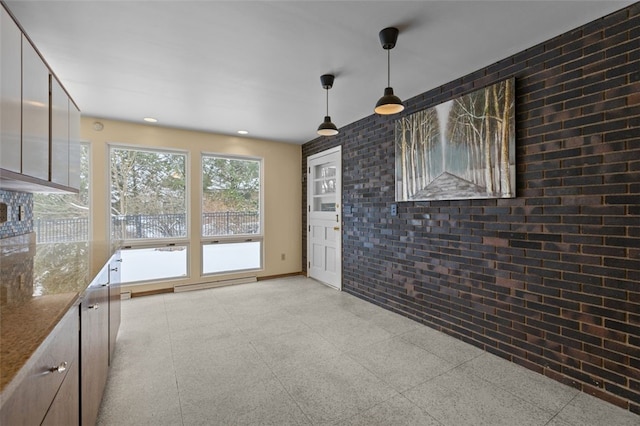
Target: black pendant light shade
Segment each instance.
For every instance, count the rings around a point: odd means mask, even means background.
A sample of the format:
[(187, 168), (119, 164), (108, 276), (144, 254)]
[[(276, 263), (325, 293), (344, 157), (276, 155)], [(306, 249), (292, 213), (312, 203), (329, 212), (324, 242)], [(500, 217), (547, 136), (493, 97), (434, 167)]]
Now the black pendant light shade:
[(380, 98), (376, 104), (374, 111), (381, 115), (389, 115), (398, 113), (405, 109), (400, 98), (394, 95), (393, 88), (387, 87), (384, 91), (384, 95)]
[(400, 98), (394, 95), (393, 89), (390, 85), (390, 50), (394, 48), (396, 43), (399, 32), (398, 28), (389, 27), (380, 31), (379, 36), (383, 49), (387, 50), (388, 56), (388, 84), (384, 91), (384, 95), (378, 100), (374, 109), (375, 113), (382, 115), (389, 115), (398, 113), (404, 110), (404, 106)]
[(331, 120), (330, 116), (325, 116), (323, 121), (318, 128), (317, 133), (322, 136), (332, 136), (338, 134), (338, 130), (336, 126), (331, 121)]
[(322, 86), (326, 91), (326, 117), (325, 115), (324, 120), (317, 129), (317, 133), (322, 136), (332, 136), (338, 134), (338, 130), (336, 126), (331, 121), (328, 111), (328, 91), (332, 88), (334, 80), (334, 75), (326, 74), (320, 77)]

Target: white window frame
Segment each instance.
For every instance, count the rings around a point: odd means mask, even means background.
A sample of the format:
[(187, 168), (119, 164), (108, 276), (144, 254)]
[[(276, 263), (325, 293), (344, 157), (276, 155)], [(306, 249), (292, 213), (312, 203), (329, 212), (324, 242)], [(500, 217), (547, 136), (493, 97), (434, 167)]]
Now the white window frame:
[[(187, 279), (191, 277), (190, 263), (192, 250), (190, 237), (191, 233), (190, 192), (191, 183), (190, 166), (190, 155), (189, 151), (183, 149), (159, 147), (152, 147), (115, 143), (107, 143), (108, 152), (107, 183), (108, 187), (106, 193), (109, 212), (107, 216), (109, 230), (108, 231), (109, 240), (111, 244), (117, 243), (123, 250), (132, 249), (164, 248), (175, 246), (185, 246), (187, 251), (186, 256), (186, 276), (178, 276), (130, 282), (123, 282), (123, 285), (134, 285), (181, 280)], [(113, 241), (113, 234), (112, 230), (113, 222), (111, 211), (111, 155), (113, 149), (140, 151), (154, 153), (165, 153), (185, 155), (185, 209), (186, 233), (184, 237), (126, 239), (119, 241)]]
[[(199, 270), (202, 277), (210, 277), (220, 275), (224, 275), (247, 272), (260, 271), (264, 269), (264, 159), (260, 157), (208, 152), (201, 152), (199, 177), (200, 181), (200, 227), (199, 231), (200, 237), (200, 261)], [(203, 159), (206, 157), (214, 157), (235, 160), (258, 161), (260, 169), (259, 222), (260, 232), (256, 234), (246, 234), (210, 236), (203, 236), (202, 227), (202, 220), (204, 212), (202, 207), (204, 199), (204, 188), (202, 187), (203, 175)], [(258, 268), (222, 271), (209, 273), (204, 273), (204, 246), (214, 244), (226, 244), (243, 243), (246, 242), (260, 242), (260, 264)]]
[(190, 264), (191, 248), (188, 241), (181, 243), (149, 244), (138, 244), (134, 245), (128, 244), (120, 248), (121, 257), (126, 258), (126, 251), (130, 250), (149, 249), (159, 249), (171, 247), (180, 247), (184, 246), (186, 248), (185, 267), (186, 275), (167, 276), (162, 278), (152, 278), (147, 280), (131, 281), (123, 281), (122, 285), (132, 285), (145, 284), (159, 282), (173, 281), (186, 279), (190, 277)]

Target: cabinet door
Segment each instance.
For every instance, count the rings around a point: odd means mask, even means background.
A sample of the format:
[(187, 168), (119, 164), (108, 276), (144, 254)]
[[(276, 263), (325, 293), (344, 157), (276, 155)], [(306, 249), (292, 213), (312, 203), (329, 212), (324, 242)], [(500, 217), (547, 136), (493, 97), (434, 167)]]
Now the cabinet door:
[(113, 256), (110, 263), (109, 278), (109, 360), (109, 364), (112, 365), (115, 349), (117, 336), (121, 320), (121, 289), (120, 278), (121, 258), (119, 254)]
[(109, 342), (108, 319), (108, 305), (109, 301), (108, 286), (96, 283), (88, 288), (81, 304), (81, 367), (80, 371), (81, 389), (81, 424), (94, 426), (96, 421), (108, 373)]
[(79, 378), (79, 367), (78, 362), (74, 362), (69, 368), (69, 370), (60, 388), (41, 425), (42, 426), (79, 425), (80, 409)]
[(53, 77), (51, 77), (51, 181), (69, 187), (69, 100), (67, 95), (58, 81)]
[[(50, 334), (23, 367), (23, 379), (14, 385), (15, 390), (8, 398), (2, 401), (2, 409), (0, 413), (0, 425), (39, 425), (45, 417), (53, 401), (59, 396), (67, 400), (69, 410), (79, 411), (79, 405), (74, 405), (74, 394), (66, 395), (63, 384), (78, 364), (79, 342), (79, 315), (77, 307), (73, 307), (65, 315)], [(69, 391), (78, 393), (78, 386)]]
[(6, 11), (0, 6), (0, 118), (0, 167), (17, 173), (21, 173), (21, 33), (18, 27)]
[(49, 71), (35, 50), (23, 35), (22, 40), (22, 156), (22, 174), (49, 181)]
[(68, 186), (75, 189), (80, 189), (80, 166), (81, 156), (80, 133), (80, 124), (81, 116), (80, 112), (73, 102), (69, 100), (69, 169)]

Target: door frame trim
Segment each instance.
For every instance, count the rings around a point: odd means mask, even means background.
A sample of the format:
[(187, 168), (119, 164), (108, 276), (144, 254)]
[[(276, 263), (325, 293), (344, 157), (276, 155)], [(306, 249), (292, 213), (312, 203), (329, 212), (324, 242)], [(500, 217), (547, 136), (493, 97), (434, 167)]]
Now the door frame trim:
[(311, 239), (309, 234), (310, 224), (311, 203), (313, 198), (312, 183), (309, 162), (321, 157), (334, 154), (338, 154), (338, 162), (337, 166), (340, 174), (340, 196), (337, 201), (338, 205), (335, 212), (339, 215), (340, 235), (337, 241), (338, 249), (337, 251), (340, 258), (340, 267), (338, 271), (338, 287), (334, 287), (328, 284), (322, 283), (341, 292), (342, 290), (343, 267), (342, 262), (343, 258), (342, 251), (343, 222), (342, 213), (342, 179), (343, 175), (342, 170), (342, 145), (337, 146), (312, 155), (307, 156), (306, 160), (307, 182), (306, 224), (305, 231), (307, 234), (307, 261), (306, 276), (313, 279), (310, 275), (310, 262), (309, 257), (311, 253)]

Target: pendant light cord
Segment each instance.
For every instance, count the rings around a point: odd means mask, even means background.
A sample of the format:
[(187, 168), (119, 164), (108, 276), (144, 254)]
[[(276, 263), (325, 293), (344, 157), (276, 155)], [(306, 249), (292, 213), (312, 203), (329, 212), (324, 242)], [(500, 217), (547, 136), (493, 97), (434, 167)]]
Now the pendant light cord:
[(388, 55), (388, 82), (387, 87), (390, 87), (390, 49), (387, 49)]
[(328, 107), (328, 94), (329, 90), (327, 87), (326, 92), (326, 116), (329, 116)]

